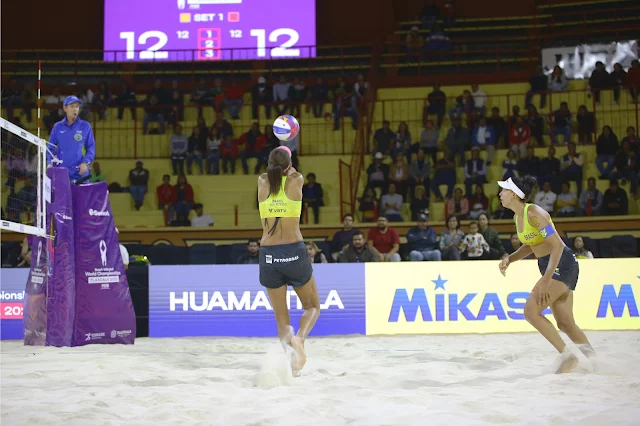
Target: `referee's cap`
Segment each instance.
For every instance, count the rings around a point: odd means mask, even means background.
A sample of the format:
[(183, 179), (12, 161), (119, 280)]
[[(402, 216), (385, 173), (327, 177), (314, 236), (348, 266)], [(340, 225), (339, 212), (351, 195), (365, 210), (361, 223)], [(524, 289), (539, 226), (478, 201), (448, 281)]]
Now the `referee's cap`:
[(72, 103), (76, 103), (76, 102), (82, 105), (82, 101), (76, 96), (72, 95), (67, 97), (66, 97), (63, 103), (63, 106), (67, 106)]

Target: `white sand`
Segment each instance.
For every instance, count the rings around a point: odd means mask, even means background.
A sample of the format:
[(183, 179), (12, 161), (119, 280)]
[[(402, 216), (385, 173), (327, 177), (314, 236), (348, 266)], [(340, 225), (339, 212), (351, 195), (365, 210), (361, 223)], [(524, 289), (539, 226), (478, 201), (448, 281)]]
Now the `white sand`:
[(600, 358), (592, 365), (581, 356), (581, 365), (569, 375), (551, 374), (556, 355), (552, 347), (538, 334), (386, 337), (313, 338), (307, 342), (308, 362), (300, 378), (291, 378), (280, 343), (271, 339), (138, 339), (135, 346), (96, 345), (79, 348), (28, 348), (17, 342), (1, 342), (1, 425), (198, 425), (203, 424), (228, 425), (472, 425), (495, 424), (550, 425), (640, 425), (640, 332), (589, 332), (589, 336)]

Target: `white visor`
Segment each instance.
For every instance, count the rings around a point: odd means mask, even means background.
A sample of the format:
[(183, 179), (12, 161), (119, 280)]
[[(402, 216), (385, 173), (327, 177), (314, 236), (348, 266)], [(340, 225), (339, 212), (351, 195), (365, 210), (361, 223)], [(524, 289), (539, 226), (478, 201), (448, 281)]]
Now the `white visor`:
[(517, 186), (512, 180), (510, 177), (508, 180), (504, 181), (498, 181), (498, 184), (501, 188), (510, 190), (520, 197), (518, 198), (524, 199), (525, 195), (523, 191), (519, 188)]

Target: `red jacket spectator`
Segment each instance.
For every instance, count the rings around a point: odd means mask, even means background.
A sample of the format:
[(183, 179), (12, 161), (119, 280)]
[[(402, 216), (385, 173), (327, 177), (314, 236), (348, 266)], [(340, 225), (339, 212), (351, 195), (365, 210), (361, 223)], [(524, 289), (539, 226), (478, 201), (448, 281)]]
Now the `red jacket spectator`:
[(174, 204), (176, 202), (177, 196), (175, 187), (167, 183), (163, 183), (157, 187), (156, 193), (157, 191), (158, 204), (161, 206)]
[[(183, 188), (185, 199), (184, 201), (194, 204), (194, 193), (193, 189), (191, 185), (187, 183), (183, 184)], [(178, 185), (177, 185), (173, 188), (175, 189), (177, 195), (177, 189)]]
[(229, 138), (223, 142), (220, 146), (220, 152), (222, 157), (230, 156), (238, 158), (239, 153), (238, 141), (233, 141)]
[(634, 87), (638, 90), (640, 90), (640, 66), (636, 65), (629, 68), (626, 78), (626, 86), (630, 88)]
[(530, 139), (531, 133), (529, 126), (525, 123), (521, 128), (517, 125), (512, 126), (509, 133), (509, 141), (511, 145), (519, 145), (523, 143), (528, 143)]
[(256, 153), (266, 150), (268, 147), (267, 139), (265, 135), (261, 133), (256, 139), (254, 149)]

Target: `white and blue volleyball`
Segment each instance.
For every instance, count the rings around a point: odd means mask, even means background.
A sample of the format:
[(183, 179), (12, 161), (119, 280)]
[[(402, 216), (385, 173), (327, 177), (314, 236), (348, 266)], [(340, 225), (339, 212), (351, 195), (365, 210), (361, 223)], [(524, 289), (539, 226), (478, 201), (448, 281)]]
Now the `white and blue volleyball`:
[(291, 140), (296, 137), (299, 133), (300, 126), (296, 118), (290, 115), (282, 115), (277, 117), (273, 124), (273, 131), (275, 135), (279, 140), (283, 141), (287, 141)]

